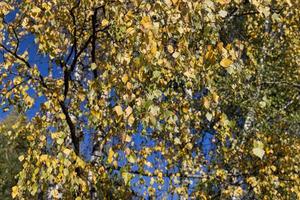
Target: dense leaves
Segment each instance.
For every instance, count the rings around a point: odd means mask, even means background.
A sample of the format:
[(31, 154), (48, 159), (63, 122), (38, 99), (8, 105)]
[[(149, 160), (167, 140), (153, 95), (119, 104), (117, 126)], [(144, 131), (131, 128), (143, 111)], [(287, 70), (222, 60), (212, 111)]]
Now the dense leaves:
[(11, 199), (11, 189), (17, 182), (16, 177), (22, 166), (19, 159), (22, 159), (22, 155), (26, 152), (27, 143), (23, 136), (18, 134), (18, 129), (25, 124), (25, 118), (18, 114), (13, 111), (11, 114), (1, 121), (0, 126), (1, 133), (0, 136), (0, 156), (1, 154), (0, 161), (0, 188), (1, 198), (4, 200)]
[[(199, 199), (295, 199), (300, 198), (299, 166), (300, 162), (299, 115), (300, 84), (299, 57), (299, 1), (241, 0), (196, 1), (176, 0), (148, 1), (144, 0), (92, 1), (85, 0), (21, 1), (11, 1), (0, 2), (1, 21), (0, 25), (1, 71), (1, 105), (6, 110), (13, 104), (22, 112), (30, 113), (38, 106), (38, 111), (18, 133), (25, 136), (29, 144), (28, 151), (22, 156), (23, 168), (18, 177), (18, 184), (12, 188), (12, 197), (22, 199), (38, 196), (59, 199), (124, 199), (135, 196), (162, 198), (179, 196), (184, 199), (191, 197)], [(83, 148), (88, 140), (88, 152)]]

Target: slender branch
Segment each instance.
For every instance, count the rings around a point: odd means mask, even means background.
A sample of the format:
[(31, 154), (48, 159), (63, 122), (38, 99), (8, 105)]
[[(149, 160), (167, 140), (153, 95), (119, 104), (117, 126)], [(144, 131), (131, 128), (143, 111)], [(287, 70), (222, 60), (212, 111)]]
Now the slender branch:
[(72, 121), (70, 116), (69, 113), (68, 109), (65, 105), (64, 102), (60, 101), (59, 100), (60, 107), (61, 107), (64, 114), (66, 118), (66, 121), (69, 127), (71, 135), (71, 138), (74, 146), (74, 150), (77, 155), (79, 155), (79, 143), (80, 143), (79, 139), (76, 135), (76, 128)]
[(13, 27), (12, 29), (17, 41), (17, 45), (14, 51), (14, 53), (18, 53), (17, 52), (19, 48), (19, 45), (20, 41), (15, 29)]
[(84, 44), (75, 56), (71, 65), (70, 72), (74, 71), (78, 58), (80, 57), (83, 52), (88, 46), (92, 39), (92, 35), (90, 35), (86, 42)]
[(300, 84), (296, 83), (293, 83), (285, 81), (264, 81), (266, 82), (262, 82), (261, 84), (273, 85), (273, 84), (278, 85), (289, 85), (297, 88), (300, 89)]
[[(90, 59), (92, 59), (92, 63), (95, 63), (96, 61), (95, 53), (96, 49), (96, 27), (97, 19), (98, 9), (96, 9), (95, 8), (94, 13), (92, 17), (92, 47), (91, 54), (92, 58)], [(97, 69), (95, 69), (93, 71), (94, 77), (96, 80), (97, 76)]]
[(251, 15), (255, 15), (260, 13), (257, 11), (251, 11), (253, 12), (248, 12), (237, 14), (231, 16), (236, 17)]
[(73, 26), (74, 30), (73, 31), (73, 41), (74, 39), (73, 45), (71, 49), (71, 51), (69, 55), (66, 60), (66, 63), (68, 63), (68, 62), (71, 57), (73, 53), (73, 50), (75, 55), (77, 54), (77, 44), (78, 46), (77, 37), (77, 27), (76, 18), (74, 14), (74, 10), (79, 7), (80, 3), (80, 1), (78, 1), (74, 7), (73, 6), (69, 12), (72, 18)]
[(5, 94), (2, 93), (3, 91), (0, 92), (1, 93), (3, 94), (4, 95), (5, 95), (9, 92), (16, 88), (20, 86), (32, 78), (30, 77), (28, 77), (28, 78), (24, 80), (18, 84), (15, 85), (6, 91), (5, 92), (7, 93), (3, 93)]
[[(191, 179), (197, 179), (208, 178), (212, 175), (208, 173), (201, 174), (197, 174), (181, 173), (167, 172), (160, 177), (165, 178), (172, 178)], [(128, 170), (124, 169), (124, 167), (117, 166), (117, 167), (110, 165), (103, 165), (104, 169), (108, 171), (114, 171), (112, 170), (119, 171), (123, 171), (129, 173), (133, 175), (139, 176), (152, 177), (158, 178), (159, 176), (160, 175), (145, 172), (143, 171), (134, 171), (130, 169)], [(227, 175), (233, 177), (246, 176), (250, 176), (254, 174), (249, 173), (232, 173), (228, 172)]]
[[(32, 68), (29, 62), (24, 58), (23, 58), (17, 54), (18, 53), (12, 51), (8, 48), (2, 44), (0, 44), (0, 48), (1, 47), (6, 51), (17, 59), (21, 61), (25, 64), (28, 69), (32, 69)], [(40, 73), (39, 78), (40, 82), (43, 87), (48, 88), (46, 84), (42, 75)]]

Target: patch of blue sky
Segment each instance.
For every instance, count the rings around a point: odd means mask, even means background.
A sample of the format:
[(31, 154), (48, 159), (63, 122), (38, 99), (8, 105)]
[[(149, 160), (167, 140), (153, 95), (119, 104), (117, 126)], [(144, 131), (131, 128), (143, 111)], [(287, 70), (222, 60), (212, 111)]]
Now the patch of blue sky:
[(84, 159), (86, 160), (90, 160), (92, 155), (92, 146), (93, 146), (92, 142), (92, 138), (91, 134), (93, 134), (89, 131), (84, 131), (83, 139), (80, 144), (80, 154), (83, 155)]
[(154, 168), (154, 170), (157, 169), (163, 172), (164, 173), (168, 172), (167, 171), (167, 169), (166, 171), (168, 163), (167, 161), (162, 154), (162, 152), (158, 151), (154, 151), (147, 157), (147, 161), (151, 162), (155, 167)]
[(118, 156), (118, 161), (117, 159), (118, 165), (119, 167), (123, 167), (128, 163), (127, 160), (126, 156), (124, 151), (119, 150), (118, 152), (117, 150)]
[(132, 172), (137, 172), (139, 170), (139, 166), (135, 163), (131, 165), (130, 168)]
[(13, 10), (4, 16), (4, 20), (9, 23), (10, 22), (14, 20), (18, 11), (18, 9), (14, 9), (16, 10)]
[(214, 151), (215, 147), (214, 142), (213, 144), (213, 140), (215, 137), (213, 131), (207, 131), (203, 132), (204, 135), (202, 141), (202, 151), (206, 160), (209, 162), (211, 161), (212, 157), (211, 153)]

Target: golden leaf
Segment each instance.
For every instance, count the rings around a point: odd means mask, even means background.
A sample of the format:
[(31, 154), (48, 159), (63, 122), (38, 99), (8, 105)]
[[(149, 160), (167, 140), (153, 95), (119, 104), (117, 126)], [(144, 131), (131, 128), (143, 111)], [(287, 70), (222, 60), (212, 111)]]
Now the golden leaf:
[(211, 121), (213, 116), (211, 113), (207, 112), (206, 115), (205, 115), (208, 121)]
[(152, 27), (152, 22), (150, 17), (148, 16), (144, 16), (141, 21), (142, 26), (146, 29), (151, 29)]
[(134, 123), (135, 119), (132, 114), (131, 114), (128, 119), (129, 126), (130, 125), (132, 125)]
[(27, 94), (24, 100), (27, 105), (32, 106), (34, 102), (34, 99), (28, 95)]
[(128, 117), (132, 112), (133, 111), (131, 107), (129, 106), (128, 106), (125, 111), (125, 116)]
[(67, 119), (66, 118), (66, 117), (64, 113), (59, 113), (59, 118), (63, 120)]
[(51, 193), (52, 197), (57, 198), (58, 198), (59, 194), (58, 190), (56, 189), (52, 190)]
[(229, 59), (227, 58), (223, 58), (220, 63), (221, 66), (225, 68), (229, 67), (233, 62)]
[(94, 63), (91, 64), (91, 69), (94, 70), (97, 68), (97, 65)]
[(228, 4), (232, 1), (230, 0), (218, 0), (218, 4), (219, 3), (223, 5)]
[(123, 113), (122, 107), (119, 105), (117, 106), (115, 106), (114, 109), (118, 116), (122, 115)]
[(127, 81), (126, 87), (128, 90), (132, 89), (132, 83), (128, 82)]
[(126, 84), (127, 83), (129, 79), (127, 74), (124, 74), (121, 79), (124, 84)]
[(171, 0), (174, 5), (176, 5), (178, 2), (178, 0)]
[(35, 7), (30, 10), (34, 13), (40, 13), (41, 11), (42, 10), (38, 7)]
[(107, 19), (103, 19), (101, 23), (101, 26), (105, 27), (106, 26), (110, 23), (109, 22)]
[(263, 143), (261, 141), (255, 140), (253, 144), (254, 148), (252, 150), (253, 154), (260, 158), (261, 159), (262, 159), (265, 153), (264, 148), (263, 150), (264, 146)]
[(14, 186), (13, 188), (12, 186), (12, 198), (15, 198), (19, 193), (19, 191), (18, 186)]
[(61, 145), (62, 144), (64, 143), (64, 139), (60, 138), (58, 139), (57, 140), (57, 144)]
[(134, 163), (136, 162), (136, 157), (134, 156), (136, 155), (130, 154), (127, 159), (129, 161), (127, 162)]
[(132, 137), (126, 134), (125, 139), (126, 142), (130, 142), (132, 139)]
[(135, 29), (131, 27), (129, 27), (126, 31), (126, 32), (128, 35), (132, 35), (135, 31)]
[(174, 51), (174, 49), (172, 45), (168, 45), (167, 48), (167, 49), (169, 53), (173, 53)]
[(71, 150), (66, 148), (66, 149), (63, 150), (63, 152), (67, 155), (68, 155), (73, 151)]
[(109, 151), (107, 161), (110, 165), (112, 163), (115, 152), (111, 149), (113, 148), (110, 148)]
[(209, 109), (210, 107), (210, 102), (208, 98), (206, 97), (204, 97), (203, 104), (206, 109)]
[(24, 155), (22, 155), (18, 157), (19, 161), (23, 161), (24, 159)]
[(179, 57), (180, 53), (178, 52), (174, 52), (172, 55), (175, 59)]

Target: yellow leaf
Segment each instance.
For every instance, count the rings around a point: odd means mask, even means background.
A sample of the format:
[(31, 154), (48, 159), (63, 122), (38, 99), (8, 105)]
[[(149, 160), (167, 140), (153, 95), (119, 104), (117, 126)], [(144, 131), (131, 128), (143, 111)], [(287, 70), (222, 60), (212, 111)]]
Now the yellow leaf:
[(61, 87), (64, 83), (65, 82), (61, 79), (60, 79), (56, 81), (56, 85), (59, 87)]
[(65, 120), (66, 118), (64, 113), (60, 113), (59, 116), (60, 119)]
[(80, 197), (76, 197), (76, 199), (74, 200), (82, 200), (82, 198)]
[(181, 144), (181, 142), (179, 138), (177, 136), (174, 140), (174, 144)]
[(253, 148), (253, 150), (252, 150), (254, 155), (255, 155), (261, 159), (263, 158), (265, 151), (263, 149), (259, 148)]
[(207, 112), (206, 115), (205, 115), (208, 121), (211, 121), (213, 116), (211, 113)]
[(156, 55), (157, 51), (157, 43), (154, 41), (151, 42), (152, 46), (151, 44), (151, 50), (150, 50), (152, 55)]
[(152, 22), (150, 17), (148, 16), (144, 16), (141, 21), (141, 26), (142, 24), (143, 28), (147, 29), (151, 29), (152, 27)]
[(221, 66), (225, 68), (229, 67), (233, 62), (229, 59), (227, 58), (223, 58), (220, 63)]
[(109, 151), (107, 161), (110, 165), (112, 163), (115, 152), (111, 149), (113, 148), (110, 148)]
[(223, 18), (227, 16), (228, 13), (226, 12), (228, 11), (222, 10), (220, 12), (219, 10), (219, 15)]
[(50, 109), (51, 103), (52, 102), (48, 101), (44, 103), (44, 105), (46, 109)]
[(51, 193), (52, 197), (57, 198), (58, 198), (59, 194), (58, 190), (56, 189), (52, 190)]
[(209, 109), (210, 107), (210, 103), (207, 97), (204, 97), (204, 99), (203, 104), (206, 109)]
[(135, 119), (133, 116), (134, 115), (130, 115), (128, 119), (128, 120), (129, 125), (132, 125), (134, 123)]
[(60, 138), (58, 139), (57, 140), (57, 144), (61, 145), (62, 144), (64, 143), (64, 139)]
[(178, 0), (171, 0), (174, 5), (176, 5), (178, 2)]
[(84, 168), (85, 167), (85, 163), (81, 158), (77, 157), (76, 162), (79, 167)]
[(130, 142), (132, 140), (131, 136), (127, 135), (125, 137), (125, 141), (128, 142)]
[(48, 155), (46, 154), (44, 154), (40, 156), (40, 161), (43, 162), (47, 160), (48, 159)]
[(92, 109), (91, 112), (92, 116), (96, 117), (97, 119), (101, 119), (101, 112), (99, 111), (94, 110), (96, 109)]
[(123, 113), (122, 107), (118, 105), (119, 106), (114, 107), (114, 109), (118, 116), (122, 115)]
[(23, 161), (24, 159), (24, 155), (22, 155), (18, 157), (19, 161)]
[(32, 141), (35, 139), (32, 135), (28, 135), (30, 136), (27, 136), (27, 140)]
[(149, 107), (149, 111), (151, 115), (155, 116), (159, 115), (160, 111), (160, 107), (153, 105)]
[(86, 100), (85, 99), (85, 97), (84, 93), (79, 92), (78, 94), (78, 98), (82, 101)]
[(115, 159), (113, 162), (113, 165), (116, 169), (118, 167), (118, 163)]
[(218, 0), (218, 3), (223, 4), (221, 5), (228, 4), (232, 1), (230, 0)]
[(34, 100), (31, 96), (27, 95), (26, 96), (24, 100), (27, 105), (32, 106), (34, 102)]
[(126, 84), (128, 80), (129, 79), (127, 74), (124, 74), (121, 79), (124, 84)]
[(97, 68), (97, 65), (94, 63), (91, 64), (91, 69), (94, 70)]
[(169, 53), (173, 53), (174, 51), (174, 49), (172, 45), (168, 45), (167, 48), (167, 49)]
[(101, 23), (101, 26), (105, 27), (106, 26), (110, 23), (109, 22), (107, 19), (103, 19)]
[(69, 175), (69, 171), (66, 167), (63, 171), (64, 176), (68, 176)]
[(133, 111), (131, 107), (129, 106), (128, 106), (125, 111), (126, 118), (127, 117), (133, 112), (131, 111)]
[(217, 93), (213, 92), (212, 95), (214, 96), (212, 96), (214, 101), (217, 103), (219, 102), (219, 95), (218, 97)]
[(66, 149), (63, 150), (63, 152), (67, 155), (68, 155), (73, 151), (71, 150), (66, 148)]
[(172, 55), (175, 59), (179, 57), (180, 53), (178, 52), (174, 52)]
[(128, 82), (127, 82), (126, 86), (128, 90), (132, 89), (132, 83)]
[(40, 13), (41, 11), (42, 10), (38, 7), (35, 7), (30, 10), (34, 13)]
[(130, 35), (134, 33), (135, 31), (135, 29), (131, 27), (129, 27), (126, 31), (126, 33)]
[(13, 199), (14, 198), (17, 196), (18, 196), (19, 192), (18, 186), (14, 186), (13, 188), (12, 186), (12, 195), (11, 193)]
[(18, 76), (13, 79), (13, 83), (16, 85), (20, 84), (22, 82), (22, 78), (19, 76)]
[(127, 159), (129, 161), (127, 162), (134, 163), (136, 162), (136, 157), (134, 156), (136, 155), (130, 154)]
[(264, 148), (263, 150), (264, 146), (263, 143), (261, 141), (255, 140), (253, 144), (254, 148), (252, 150), (253, 154), (260, 158), (261, 159), (262, 159), (265, 153)]

